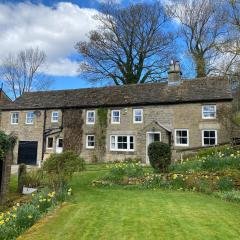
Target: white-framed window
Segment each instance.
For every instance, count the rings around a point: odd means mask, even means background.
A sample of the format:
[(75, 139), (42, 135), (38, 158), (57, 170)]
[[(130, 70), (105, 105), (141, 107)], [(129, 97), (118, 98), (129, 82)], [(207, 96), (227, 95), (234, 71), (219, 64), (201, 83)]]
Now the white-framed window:
[(59, 118), (59, 112), (57, 111), (53, 111), (51, 117), (51, 122), (54, 123), (58, 122)]
[(34, 120), (34, 112), (27, 112), (26, 115), (26, 119), (25, 123), (28, 124), (33, 124)]
[(89, 124), (95, 124), (95, 111), (91, 110), (90, 110), (86, 112), (86, 123)]
[(53, 149), (53, 137), (48, 137), (47, 140), (47, 149)]
[(215, 119), (216, 117), (216, 105), (203, 105), (202, 108), (202, 118), (205, 119)]
[(11, 115), (11, 124), (18, 124), (19, 122), (19, 112), (12, 112)]
[(89, 149), (94, 149), (95, 147), (95, 135), (87, 135), (86, 138), (86, 148)]
[(143, 121), (143, 109), (133, 109), (133, 123), (142, 123)]
[(120, 110), (112, 110), (111, 113), (111, 123), (114, 124), (120, 124), (120, 114), (121, 114)]
[(202, 146), (210, 146), (217, 145), (217, 130), (202, 130)]
[(187, 129), (175, 129), (175, 146), (189, 146), (189, 130)]
[(110, 150), (113, 151), (134, 151), (134, 136), (130, 135), (111, 135), (110, 138)]

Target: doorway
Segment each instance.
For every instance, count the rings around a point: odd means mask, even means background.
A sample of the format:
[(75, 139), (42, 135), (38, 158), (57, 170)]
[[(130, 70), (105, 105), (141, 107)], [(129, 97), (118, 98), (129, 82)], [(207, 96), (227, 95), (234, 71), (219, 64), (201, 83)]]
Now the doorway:
[(147, 132), (146, 137), (146, 164), (148, 165), (150, 164), (148, 154), (148, 148), (149, 144), (153, 143), (151, 142), (156, 142), (156, 141), (160, 142), (161, 140), (161, 133), (159, 132)]

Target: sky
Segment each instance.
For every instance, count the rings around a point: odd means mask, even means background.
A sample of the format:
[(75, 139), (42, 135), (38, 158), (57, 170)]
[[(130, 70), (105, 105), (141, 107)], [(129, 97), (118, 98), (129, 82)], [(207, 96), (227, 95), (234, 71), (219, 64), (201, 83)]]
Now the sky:
[[(69, 1), (45, 0), (20, 1), (14, 0), (0, 0), (0, 61), (10, 53), (14, 53), (30, 47), (37, 47), (47, 53), (47, 63), (43, 66), (42, 70), (53, 82), (51, 89), (67, 89), (87, 87), (92, 87), (93, 85), (81, 77), (78, 61), (79, 57), (74, 47), (78, 41), (87, 40), (87, 35), (89, 31), (97, 28), (98, 24), (92, 17), (97, 14), (100, 4), (107, 0), (73, 0)], [(121, 4), (126, 4), (128, 0), (114, 0)], [(138, 2), (136, 0), (131, 2)]]

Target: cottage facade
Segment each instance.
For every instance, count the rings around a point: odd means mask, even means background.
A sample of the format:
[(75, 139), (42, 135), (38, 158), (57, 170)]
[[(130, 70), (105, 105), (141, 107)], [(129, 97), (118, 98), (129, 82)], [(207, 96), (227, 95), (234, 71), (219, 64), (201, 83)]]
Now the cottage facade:
[(77, 152), (88, 162), (121, 160), (127, 158), (140, 158), (143, 163), (148, 163), (147, 148), (152, 141), (160, 141), (171, 144), (173, 159), (177, 159), (200, 148), (229, 142), (231, 137), (229, 133), (226, 114), (222, 116), (222, 109), (231, 109), (232, 97), (229, 81), (223, 78), (202, 78), (177, 82), (175, 77), (168, 83), (157, 83), (123, 86), (115, 86), (98, 88), (25, 93), (13, 103), (7, 105), (2, 111), (1, 128), (7, 133), (15, 133), (18, 137), (18, 141), (14, 150), (14, 158), (16, 163), (39, 164), (53, 152), (59, 153), (64, 150), (73, 150)]

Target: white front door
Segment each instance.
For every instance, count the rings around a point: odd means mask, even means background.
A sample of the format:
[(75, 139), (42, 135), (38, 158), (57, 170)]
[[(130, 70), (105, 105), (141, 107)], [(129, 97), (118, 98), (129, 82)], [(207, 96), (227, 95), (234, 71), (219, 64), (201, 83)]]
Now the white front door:
[(56, 143), (56, 153), (62, 153), (63, 149), (63, 139), (61, 138), (57, 138)]
[(159, 132), (147, 132), (146, 139), (146, 164), (150, 165), (148, 164), (150, 164), (148, 154), (148, 148), (149, 144), (153, 143), (151, 142), (161, 141), (161, 133)]

